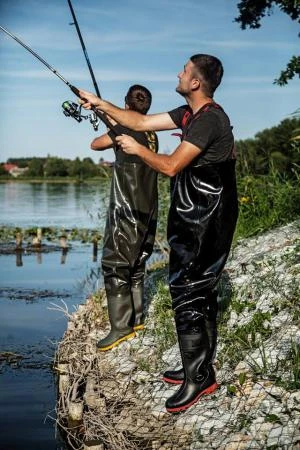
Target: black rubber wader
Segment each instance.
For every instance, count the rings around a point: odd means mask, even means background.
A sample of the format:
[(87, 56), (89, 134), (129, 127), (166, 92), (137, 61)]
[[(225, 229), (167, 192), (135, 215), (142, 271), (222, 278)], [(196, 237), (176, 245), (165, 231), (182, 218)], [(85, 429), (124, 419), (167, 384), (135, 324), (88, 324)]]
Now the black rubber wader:
[(157, 173), (142, 162), (118, 163), (116, 161), (111, 184), (110, 201), (107, 219), (103, 247), (102, 266), (108, 305), (108, 311), (111, 328), (109, 335), (97, 343), (98, 349), (102, 351), (108, 350), (122, 341), (134, 336), (136, 330), (143, 328), (144, 314), (143, 296), (145, 264), (152, 252), (154, 243), (157, 219)]
[[(216, 286), (228, 257), (238, 214), (238, 207), (235, 174), (235, 160), (229, 160), (223, 163), (202, 165), (200, 158), (172, 179), (171, 194), (171, 204), (168, 225), (168, 239), (170, 247), (170, 259), (169, 276), (170, 290), (183, 366), (182, 370), (175, 374), (175, 383), (182, 383), (178, 392), (167, 401), (166, 407), (169, 412), (179, 412), (188, 408), (203, 395), (214, 391), (217, 387), (212, 362), (215, 354), (217, 337), (216, 317), (217, 313)], [(164, 374), (169, 376), (167, 381), (172, 382), (172, 370)]]
[[(209, 361), (212, 365), (216, 356), (217, 336), (217, 313), (218, 309), (217, 298), (217, 294), (215, 291), (203, 309), (204, 319), (204, 325), (207, 335), (208, 339), (208, 343), (210, 355)], [(177, 370), (168, 370), (164, 372), (163, 377), (163, 381), (172, 384), (182, 384), (184, 380), (184, 370), (185, 369), (181, 368)]]

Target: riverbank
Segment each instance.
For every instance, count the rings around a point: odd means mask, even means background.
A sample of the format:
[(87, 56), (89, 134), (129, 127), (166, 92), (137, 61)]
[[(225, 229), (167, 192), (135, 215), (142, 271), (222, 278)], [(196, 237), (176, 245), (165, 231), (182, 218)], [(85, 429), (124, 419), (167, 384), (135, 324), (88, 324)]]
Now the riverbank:
[(170, 298), (166, 282), (166, 268), (152, 271), (148, 277), (148, 294), (149, 308), (145, 331), (140, 333), (133, 339), (106, 353), (96, 353), (95, 342), (107, 332), (107, 314), (104, 291), (92, 296), (69, 317), (68, 328), (57, 350), (55, 366), (59, 376), (58, 420), (73, 448), (112, 450), (186, 450), (211, 449), (226, 450), (262, 448), (292, 450), (300, 448), (299, 415), (300, 334), (298, 305), (300, 264), (299, 253), (299, 221), (270, 231), (257, 237), (239, 241), (235, 247), (221, 279), (219, 301), (220, 306), (218, 351), (215, 363), (219, 388), (215, 394), (205, 398), (181, 415), (169, 415), (164, 408), (165, 400), (178, 388), (161, 382), (161, 374), (168, 367), (175, 367), (181, 363), (174, 330)]

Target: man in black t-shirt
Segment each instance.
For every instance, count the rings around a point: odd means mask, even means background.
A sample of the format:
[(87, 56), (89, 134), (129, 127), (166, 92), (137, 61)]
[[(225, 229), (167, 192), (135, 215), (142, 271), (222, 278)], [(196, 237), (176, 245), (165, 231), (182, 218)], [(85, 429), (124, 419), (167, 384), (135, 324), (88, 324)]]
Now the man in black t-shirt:
[[(139, 143), (155, 153), (158, 151), (158, 140), (155, 132), (139, 132), (131, 130), (112, 121), (113, 130), (93, 140), (90, 147), (94, 150), (102, 150), (113, 147), (116, 159), (114, 165), (111, 184), (110, 201), (107, 217), (103, 245), (102, 264), (111, 330), (109, 334), (97, 343), (98, 350), (103, 351), (109, 350), (123, 341), (135, 336), (135, 331), (143, 329), (144, 315), (143, 295), (145, 268), (146, 261), (152, 253), (156, 229), (157, 217), (157, 172), (152, 169), (138, 156), (126, 154), (116, 142), (116, 136), (123, 134), (131, 136)], [(125, 108), (146, 114), (151, 104), (151, 94), (145, 87), (138, 85), (132, 85), (125, 98)]]
[(152, 168), (171, 177), (171, 200), (168, 224), (168, 238), (170, 249), (169, 282), (182, 361), (183, 369), (165, 372), (164, 381), (181, 385), (178, 391), (166, 401), (167, 411), (176, 413), (187, 409), (204, 395), (213, 392), (217, 387), (214, 369), (212, 365), (215, 353), (217, 334), (216, 320), (217, 312), (217, 294), (216, 287), (229, 253), (238, 214), (235, 175), (235, 160), (233, 135), (229, 120), (222, 108), (214, 102), (213, 96), (222, 79), (223, 69), (221, 62), (214, 56), (202, 54), (193, 55), (178, 75), (179, 81), (176, 91), (185, 98), (187, 104), (167, 113), (142, 116), (135, 112), (122, 110), (88, 92), (80, 91), (81, 102), (85, 108), (90, 109), (92, 105), (112, 117), (124, 126), (138, 130), (158, 130), (182, 129), (181, 142), (171, 155), (156, 155), (135, 141), (132, 137), (124, 135), (117, 137), (117, 141), (126, 153), (138, 156)]

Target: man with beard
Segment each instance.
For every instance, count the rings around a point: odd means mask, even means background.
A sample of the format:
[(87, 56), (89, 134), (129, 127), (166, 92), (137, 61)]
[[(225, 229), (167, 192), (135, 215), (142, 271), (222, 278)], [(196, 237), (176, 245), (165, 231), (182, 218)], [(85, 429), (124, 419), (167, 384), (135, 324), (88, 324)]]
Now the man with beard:
[(219, 85), (223, 75), (222, 63), (214, 56), (202, 54), (192, 56), (178, 75), (179, 81), (176, 91), (185, 98), (187, 104), (166, 113), (143, 116), (135, 112), (123, 110), (85, 91), (80, 91), (81, 102), (87, 110), (93, 106), (106, 113), (122, 125), (140, 131), (182, 129), (181, 143), (171, 154), (167, 155), (153, 153), (129, 136), (123, 135), (115, 138), (125, 153), (137, 155), (147, 164), (155, 170), (171, 177), (171, 200), (168, 223), (168, 240), (170, 248), (169, 283), (181, 356), (184, 369), (164, 372), (164, 380), (171, 383), (181, 384), (179, 390), (166, 401), (166, 410), (173, 413), (185, 410), (198, 401), (201, 396), (213, 392), (217, 387), (214, 369), (212, 364), (215, 353), (217, 337), (216, 317), (217, 313), (217, 295), (216, 286), (228, 257), (238, 215), (235, 168), (234, 140), (229, 119), (223, 109), (213, 99), (214, 92)]

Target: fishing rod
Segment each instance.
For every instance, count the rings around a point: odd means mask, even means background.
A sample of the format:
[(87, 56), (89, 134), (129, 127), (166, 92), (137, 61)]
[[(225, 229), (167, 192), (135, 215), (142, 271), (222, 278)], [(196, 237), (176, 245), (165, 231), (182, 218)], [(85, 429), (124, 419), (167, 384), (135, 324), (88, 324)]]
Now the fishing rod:
[(74, 21), (73, 23), (70, 23), (70, 25), (75, 25), (80, 42), (90, 73), (95, 89), (96, 93), (99, 98), (101, 98), (101, 95), (94, 74), (89, 58), (87, 52), (81, 33), (77, 19), (72, 5), (71, 0), (67, 0), (69, 5), (70, 10)]
[[(64, 78), (60, 73), (49, 64), (40, 56), (35, 52), (28, 46), (17, 37), (11, 33), (6, 29), (0, 25), (0, 29), (9, 36), (17, 42), (34, 56), (62, 81), (66, 84), (77, 97), (81, 97), (78, 89)], [(88, 116), (81, 116), (81, 105), (80, 107), (75, 103), (67, 101), (63, 103), (64, 114), (72, 117), (79, 122), (84, 118), (88, 118)], [(115, 132), (114, 128), (105, 115), (94, 107), (92, 107), (93, 112), (99, 117), (102, 121), (111, 131)]]
[[(72, 5), (71, 0), (67, 0), (73, 18), (73, 22), (69, 24), (71, 25), (75, 25), (77, 32), (81, 45), (89, 70), (95, 89), (98, 97), (101, 98), (101, 95), (97, 84), (91, 64), (88, 55), (83, 39), (81, 33), (77, 19)], [(90, 117), (90, 121), (92, 124), (95, 131), (98, 131), (99, 120), (95, 114), (94, 112), (93, 112)], [(63, 103), (64, 114), (67, 115), (65, 112), (65, 103)], [(67, 104), (68, 104), (69, 107), (69, 101)]]

